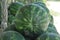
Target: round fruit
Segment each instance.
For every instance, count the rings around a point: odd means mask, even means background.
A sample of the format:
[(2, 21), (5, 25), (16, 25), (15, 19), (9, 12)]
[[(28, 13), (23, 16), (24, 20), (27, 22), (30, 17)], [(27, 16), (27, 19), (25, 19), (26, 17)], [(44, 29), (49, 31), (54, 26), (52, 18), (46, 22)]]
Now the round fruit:
[(60, 40), (60, 35), (53, 33), (45, 33), (43, 34), (36, 39), (38, 40)]
[(22, 7), (19, 12), (16, 16), (15, 22), (16, 28), (17, 30), (23, 33), (24, 31), (24, 34), (29, 36), (31, 37), (35, 36), (34, 37), (37, 35), (39, 35), (46, 31), (48, 27), (50, 20), (49, 13), (48, 15), (47, 11), (44, 10), (44, 8), (35, 4), (29, 4), (27, 5)]
[(23, 36), (19, 33), (15, 31), (7, 31), (3, 33), (3, 40), (25, 40)]

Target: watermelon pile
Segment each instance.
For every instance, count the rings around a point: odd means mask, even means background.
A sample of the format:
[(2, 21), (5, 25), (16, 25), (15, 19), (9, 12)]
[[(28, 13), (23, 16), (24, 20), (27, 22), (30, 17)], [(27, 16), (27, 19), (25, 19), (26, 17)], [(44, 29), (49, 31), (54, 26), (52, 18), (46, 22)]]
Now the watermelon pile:
[(58, 35), (58, 33), (53, 23), (54, 23), (53, 20), (53, 16), (51, 16), (51, 18), (50, 22), (48, 26), (48, 28), (46, 32), (51, 32), (49, 33), (53, 32), (51, 33), (57, 33)]
[[(3, 35), (2, 39), (5, 40), (59, 40), (60, 38), (60, 37), (53, 23), (53, 16), (50, 15), (49, 10), (46, 6), (47, 5), (39, 0), (32, 0), (33, 3), (28, 4), (24, 4), (20, 2), (16, 2), (12, 3), (8, 6), (8, 26), (4, 31), (2, 37)], [(44, 0), (42, 0), (42, 1), (43, 1)], [(36, 2), (35, 3), (35, 1), (36, 1)], [(39, 1), (41, 2), (38, 2)]]

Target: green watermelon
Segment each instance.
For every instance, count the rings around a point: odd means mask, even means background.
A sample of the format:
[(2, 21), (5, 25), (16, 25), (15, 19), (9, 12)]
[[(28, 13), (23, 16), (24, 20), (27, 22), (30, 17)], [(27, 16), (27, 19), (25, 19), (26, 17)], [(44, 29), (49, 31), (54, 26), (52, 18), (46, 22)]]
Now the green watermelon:
[(50, 16), (51, 20), (50, 21), (50, 25), (52, 23), (53, 25), (53, 17), (54, 16), (50, 15), (49, 10), (46, 6), (46, 4), (42, 2), (37, 2), (33, 3), (43, 7), (44, 9), (44, 11), (45, 9)]
[[(48, 9), (45, 4), (46, 3), (38, 2), (33, 3), (43, 7), (45, 11), (46, 9), (47, 13), (49, 13), (51, 19), (49, 24), (48, 27), (47, 31), (50, 32), (54, 32), (58, 33), (53, 23), (54, 23), (53, 20), (53, 16), (51, 15), (50, 14)], [(52, 30), (50, 30), (51, 28)], [(53, 28), (54, 29), (52, 29), (52, 28)], [(56, 31), (53, 31), (54, 30)]]
[(12, 23), (12, 22), (15, 18), (15, 16), (11, 15), (8, 16), (8, 21), (11, 25)]
[(50, 25), (52, 25), (50, 24), (54, 25), (54, 20), (52, 15), (51, 14), (51, 19), (49, 25), (51, 27)]
[(45, 6), (44, 7), (46, 6), (45, 3), (41, 2), (35, 2), (33, 3), (41, 6)]
[(53, 16), (51, 16), (51, 19), (49, 24), (48, 27), (47, 31), (51, 32), (58, 33), (55, 27), (53, 20)]
[(47, 26), (55, 28), (54, 24), (54, 20), (52, 15), (51, 14), (51, 19), (49, 25)]
[(57, 30), (56, 29), (52, 27), (48, 27), (47, 31), (45, 32), (50, 33), (54, 33), (58, 34)]
[[(22, 7), (20, 10), (18, 14), (16, 14), (16, 19), (14, 20), (15, 21), (16, 28), (17, 30), (23, 33), (24, 32), (25, 35), (32, 37), (34, 36), (35, 37), (36, 34), (40, 35), (42, 33), (47, 30), (50, 20), (49, 14), (47, 13), (47, 11), (44, 10), (44, 8), (35, 4), (28, 4), (28, 5)], [(22, 31), (23, 31), (23, 32)]]
[(45, 11), (46, 10), (50, 15), (49, 10), (46, 5), (45, 3), (41, 2), (35, 2), (32, 4), (35, 4), (43, 7)]
[(25, 38), (19, 33), (15, 31), (7, 31), (3, 32), (3, 38), (2, 36), (3, 40), (25, 40)]
[(45, 33), (41, 35), (36, 39), (39, 40), (60, 40), (60, 35), (53, 33)]
[(24, 4), (19, 2), (14, 2), (16, 3), (11, 3), (9, 7), (8, 8), (8, 16), (9, 14), (8, 19), (8, 23), (9, 21), (10, 25), (15, 18), (15, 16), (18, 12), (21, 7), (25, 5)]
[(9, 7), (8, 8), (9, 14), (13, 15), (14, 17), (17, 12), (18, 14), (19, 9), (23, 6), (24, 6), (24, 4), (19, 2), (14, 2), (16, 3), (11, 3)]

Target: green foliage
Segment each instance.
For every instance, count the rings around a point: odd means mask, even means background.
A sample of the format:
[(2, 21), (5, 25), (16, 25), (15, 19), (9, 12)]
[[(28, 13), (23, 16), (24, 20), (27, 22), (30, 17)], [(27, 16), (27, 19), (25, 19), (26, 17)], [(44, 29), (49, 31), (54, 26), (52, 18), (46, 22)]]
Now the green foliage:
[(19, 33), (14, 31), (5, 31), (3, 34), (3, 40), (25, 40), (23, 36)]
[(60, 35), (58, 35), (54, 33), (45, 33), (43, 34), (36, 39), (38, 40), (60, 40)]

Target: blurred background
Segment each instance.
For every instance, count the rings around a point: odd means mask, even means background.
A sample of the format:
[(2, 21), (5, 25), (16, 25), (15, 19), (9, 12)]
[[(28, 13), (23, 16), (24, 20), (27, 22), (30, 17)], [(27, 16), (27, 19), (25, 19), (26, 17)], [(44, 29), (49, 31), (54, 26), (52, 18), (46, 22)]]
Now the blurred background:
[(54, 19), (54, 24), (59, 34), (60, 34), (60, 0), (48, 0), (47, 3), (46, 3), (48, 8), (49, 8), (51, 16), (52, 15)]

